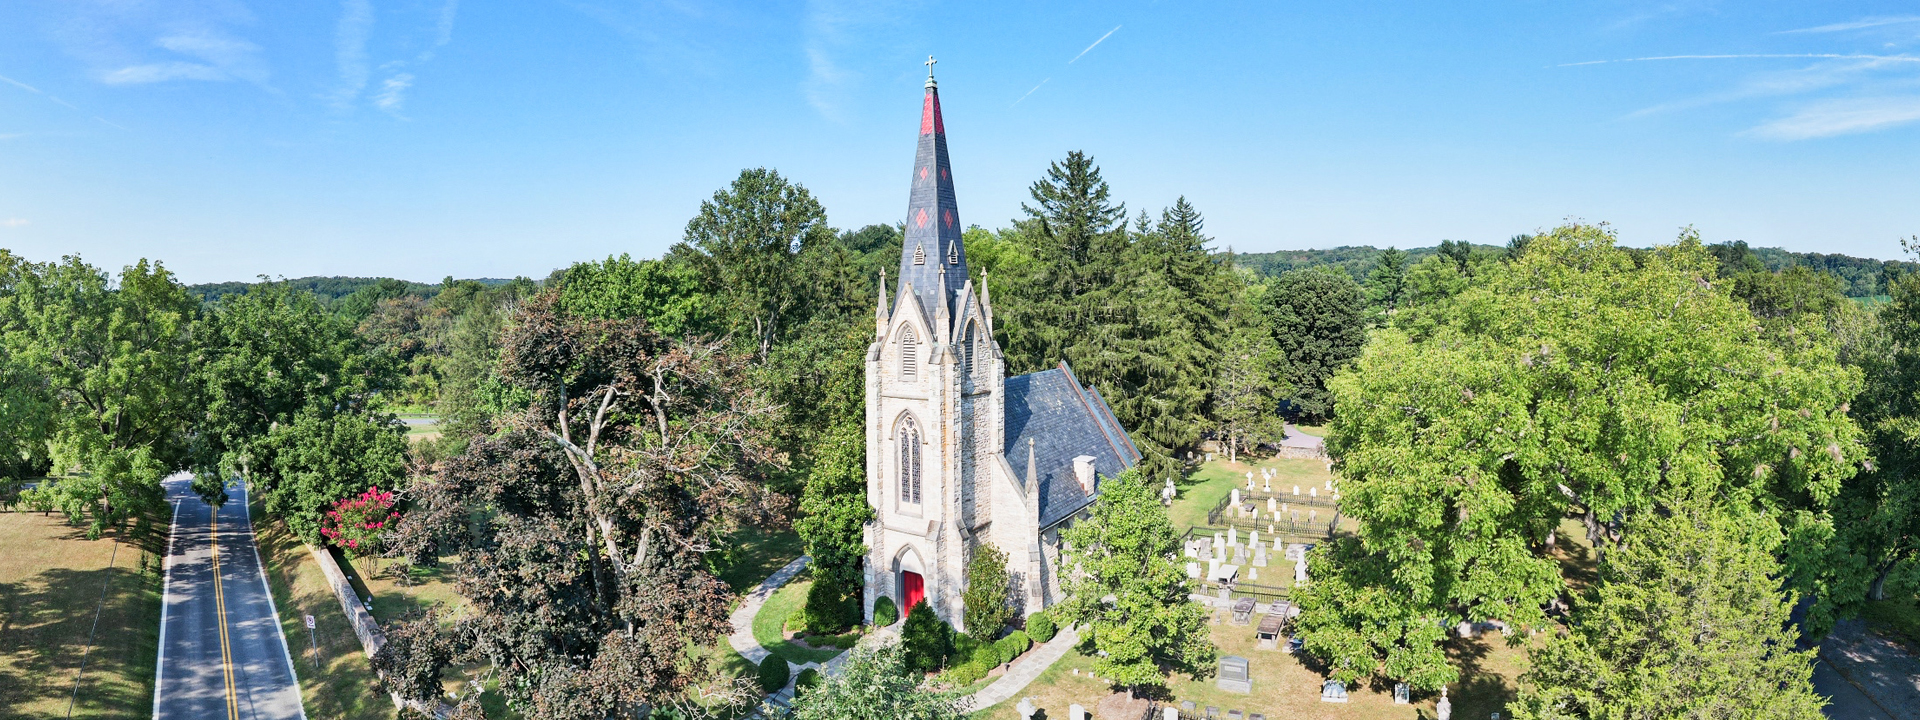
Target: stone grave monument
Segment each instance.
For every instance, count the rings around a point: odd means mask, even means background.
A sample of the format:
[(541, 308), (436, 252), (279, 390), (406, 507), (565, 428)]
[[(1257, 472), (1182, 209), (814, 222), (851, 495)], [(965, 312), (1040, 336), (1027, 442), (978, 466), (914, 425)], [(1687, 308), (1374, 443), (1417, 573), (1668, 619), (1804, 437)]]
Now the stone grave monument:
[(1235, 656), (1226, 656), (1220, 660), (1218, 676), (1216, 685), (1219, 689), (1230, 692), (1247, 694), (1252, 692), (1252, 683), (1250, 675), (1250, 665), (1246, 658)]
[(1333, 679), (1328, 679), (1323, 684), (1321, 701), (1328, 703), (1344, 703), (1348, 702), (1347, 690), (1343, 682)]
[(1395, 683), (1393, 694), (1393, 700), (1394, 704), (1410, 704), (1410, 689), (1407, 683)]
[(1447, 690), (1443, 685), (1442, 692), (1442, 696), (1436, 704), (1436, 714), (1437, 720), (1450, 720), (1452, 708), (1451, 703), (1447, 696)]

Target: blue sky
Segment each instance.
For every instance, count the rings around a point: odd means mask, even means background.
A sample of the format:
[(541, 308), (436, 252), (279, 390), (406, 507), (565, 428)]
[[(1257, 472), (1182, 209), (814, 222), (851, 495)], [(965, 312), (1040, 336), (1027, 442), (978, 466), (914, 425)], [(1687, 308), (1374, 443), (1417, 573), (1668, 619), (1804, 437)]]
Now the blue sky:
[(1157, 211), (1183, 193), (1203, 211), (1220, 246), (1249, 251), (1359, 244), (1418, 246), (1449, 238), (1491, 243), (1571, 217), (1612, 223), (1629, 245), (1662, 243), (1691, 223), (1708, 239), (1890, 258), (1920, 222), (1920, 9), (1910, 2), (1130, 2), (1027, 3), (348, 0), (294, 3), (232, 0), (12, 0), (0, 4), (0, 245), (39, 260), (73, 252), (108, 268), (157, 257), (191, 283), (267, 275), (542, 276), (554, 267), (622, 252), (654, 257), (677, 239), (700, 202), (745, 167), (771, 166), (813, 190), (840, 228), (895, 221), (904, 214), (926, 55), (936, 55), (963, 222), (1005, 226), (1048, 163), (1077, 148), (1093, 154), (1128, 208)]

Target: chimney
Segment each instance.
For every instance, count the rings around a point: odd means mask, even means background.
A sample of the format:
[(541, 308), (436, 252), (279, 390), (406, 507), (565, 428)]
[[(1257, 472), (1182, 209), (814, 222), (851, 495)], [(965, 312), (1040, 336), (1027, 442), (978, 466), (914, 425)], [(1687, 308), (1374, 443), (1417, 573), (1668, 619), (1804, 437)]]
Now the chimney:
[(1095, 486), (1095, 457), (1087, 455), (1082, 455), (1073, 459), (1074, 472), (1085, 494), (1089, 495), (1093, 494)]

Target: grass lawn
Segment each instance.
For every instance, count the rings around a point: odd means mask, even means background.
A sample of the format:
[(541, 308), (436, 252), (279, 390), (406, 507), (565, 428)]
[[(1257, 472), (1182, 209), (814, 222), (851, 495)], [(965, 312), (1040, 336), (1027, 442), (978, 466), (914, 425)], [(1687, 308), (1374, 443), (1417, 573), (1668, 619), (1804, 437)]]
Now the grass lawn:
[(723, 553), (710, 554), (709, 567), (736, 594), (742, 593), (763, 581), (774, 572), (806, 552), (800, 537), (790, 529), (771, 531), (758, 528), (746, 528), (730, 537), (732, 548)]
[[(1320, 703), (1320, 692), (1325, 676), (1320, 669), (1303, 665), (1299, 657), (1273, 650), (1256, 650), (1253, 626), (1234, 626), (1223, 622), (1213, 627), (1213, 639), (1222, 657), (1234, 655), (1249, 659), (1254, 693), (1245, 695), (1218, 690), (1212, 677), (1199, 681), (1178, 673), (1167, 684), (1175, 705), (1186, 699), (1195, 702), (1197, 712), (1214, 705), (1223, 715), (1231, 709), (1263, 713), (1269, 718), (1321, 718), (1345, 720), (1400, 720), (1433, 716), (1437, 695), (1416, 694), (1413, 705), (1397, 706), (1392, 703), (1391, 686), (1350, 688), (1348, 704)], [(1492, 712), (1501, 712), (1514, 696), (1525, 648), (1509, 648), (1496, 633), (1473, 640), (1456, 640), (1448, 647), (1451, 660), (1462, 669), (1462, 680), (1449, 688), (1455, 718), (1488, 718)], [(1091, 709), (1113, 691), (1106, 682), (1090, 678), (1094, 658), (1072, 651), (1011, 700), (974, 713), (975, 720), (1017, 720), (1017, 697), (1029, 697), (1051, 717), (1064, 717), (1069, 705), (1077, 703)]]
[(841, 653), (838, 648), (809, 649), (786, 639), (783, 631), (789, 616), (798, 611), (804, 606), (806, 594), (813, 582), (809, 579), (797, 579), (783, 586), (769, 597), (755, 616), (753, 622), (753, 633), (757, 641), (770, 652), (795, 663), (824, 662)]
[[(394, 717), (395, 710), (390, 698), (378, 690), (369, 663), (322, 571), (305, 546), (282, 522), (268, 519), (258, 505), (254, 507), (256, 537), (279, 613), (282, 629), (293, 652), (308, 717), (344, 720), (385, 720)], [(305, 626), (303, 615), (314, 615), (317, 628), (311, 634)]]
[[(0, 513), (0, 718), (65, 718), (84, 650), (87, 662), (72, 712), (73, 718), (150, 718), (158, 640), (162, 562), (165, 550), (166, 518), (137, 523), (123, 538), (112, 532), (97, 540), (86, 540), (83, 529), (66, 526), (62, 516), (23, 512)], [(85, 651), (98, 609), (99, 619), (91, 649)]]
[(1867, 602), (1860, 616), (1872, 628), (1891, 634), (1916, 652), (1920, 652), (1920, 596), (1894, 597), (1890, 592), (1888, 600)]
[(1327, 437), (1327, 429), (1325, 425), (1293, 425), (1291, 427), (1307, 435), (1323, 438)]
[(1191, 527), (1205, 525), (1207, 513), (1237, 486), (1243, 486), (1246, 472), (1255, 472), (1259, 481), (1259, 468), (1274, 468), (1278, 474), (1273, 483), (1276, 491), (1284, 485), (1290, 491), (1293, 485), (1320, 487), (1334, 476), (1327, 471), (1325, 462), (1318, 460), (1269, 458), (1252, 462), (1229, 463), (1223, 459), (1205, 463), (1183, 483), (1177, 484), (1178, 494), (1168, 513), (1176, 531), (1182, 533)]

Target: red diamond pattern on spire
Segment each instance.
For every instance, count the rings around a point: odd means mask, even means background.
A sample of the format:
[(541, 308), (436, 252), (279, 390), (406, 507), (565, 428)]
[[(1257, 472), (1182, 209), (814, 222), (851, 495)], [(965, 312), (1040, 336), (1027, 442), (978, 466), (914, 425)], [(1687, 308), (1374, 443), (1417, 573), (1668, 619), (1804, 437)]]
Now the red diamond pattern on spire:
[(943, 212), (943, 219), (946, 226), (950, 228), (953, 224), (953, 213), (951, 209), (948, 209)]
[(917, 228), (918, 227), (924, 228), (928, 221), (928, 216), (924, 207), (918, 210), (915, 220)]
[(928, 175), (927, 168), (923, 166), (919, 170), (918, 176), (921, 180), (925, 180)]

